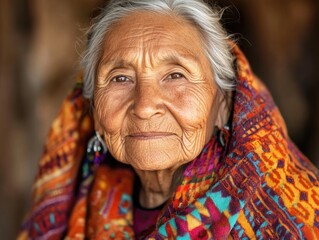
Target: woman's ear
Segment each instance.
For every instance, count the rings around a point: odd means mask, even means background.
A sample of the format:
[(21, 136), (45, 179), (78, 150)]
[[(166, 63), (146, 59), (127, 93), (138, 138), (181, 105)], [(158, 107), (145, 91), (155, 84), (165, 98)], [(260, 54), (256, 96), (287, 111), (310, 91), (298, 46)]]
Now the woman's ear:
[(103, 135), (103, 131), (102, 127), (100, 123), (100, 120), (98, 116), (97, 112), (95, 108), (93, 108), (93, 113), (94, 127), (95, 131), (99, 133), (101, 135)]
[(230, 115), (228, 103), (228, 95), (226, 92), (225, 94), (218, 90), (217, 95), (215, 100), (218, 105), (218, 109), (216, 121), (216, 126), (219, 126), (217, 127), (222, 128), (228, 121), (229, 115)]

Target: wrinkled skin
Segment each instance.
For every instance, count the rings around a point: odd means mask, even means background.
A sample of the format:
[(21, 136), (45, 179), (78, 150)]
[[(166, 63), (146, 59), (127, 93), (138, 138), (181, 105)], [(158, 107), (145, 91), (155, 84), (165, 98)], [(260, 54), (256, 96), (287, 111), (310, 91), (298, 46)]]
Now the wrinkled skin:
[(226, 122), (226, 114), (220, 106), (224, 103), (218, 90), (208, 60), (204, 53), (201, 36), (195, 27), (179, 17), (145, 12), (138, 12), (125, 17), (112, 26), (105, 39), (102, 57), (98, 69), (94, 95), (94, 110), (95, 128), (102, 135), (111, 154), (119, 161), (131, 165), (139, 175), (142, 185), (140, 193), (140, 202), (145, 207), (155, 207), (168, 199), (171, 193), (172, 177), (177, 168), (195, 158), (212, 136), (213, 129), (216, 125), (220, 127)]

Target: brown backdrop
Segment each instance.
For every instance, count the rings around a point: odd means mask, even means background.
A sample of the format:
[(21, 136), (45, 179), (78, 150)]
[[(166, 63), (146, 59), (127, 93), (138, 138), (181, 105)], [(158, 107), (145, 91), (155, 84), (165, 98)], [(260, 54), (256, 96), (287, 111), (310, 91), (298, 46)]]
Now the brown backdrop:
[[(13, 239), (23, 216), (28, 207), (30, 199), (31, 185), (35, 175), (36, 167), (49, 126), (64, 96), (73, 84), (73, 79), (85, 40), (84, 31), (89, 24), (92, 13), (105, 3), (100, 0), (1, 0), (0, 5), (0, 101), (1, 105), (0, 132), (0, 235), (2, 239)], [(230, 6), (224, 16), (223, 21), (228, 30), (238, 39), (239, 44), (246, 54), (257, 75), (262, 78), (271, 91), (286, 121), (290, 135), (302, 151), (319, 167), (319, 72), (319, 54), (318, 45), (319, 39), (318, 24), (319, 3), (315, 0), (253, 0), (221, 0), (216, 2), (223, 6)]]

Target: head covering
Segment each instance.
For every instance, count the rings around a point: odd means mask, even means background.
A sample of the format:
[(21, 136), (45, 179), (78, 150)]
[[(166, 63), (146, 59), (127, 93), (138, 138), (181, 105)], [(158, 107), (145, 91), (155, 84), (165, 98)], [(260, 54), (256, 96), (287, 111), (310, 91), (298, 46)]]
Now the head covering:
[(90, 168), (88, 158), (85, 154), (86, 144), (93, 132), (93, 124), (87, 103), (81, 93), (81, 85), (77, 85), (64, 102), (60, 112), (53, 124), (45, 146), (45, 151), (40, 160), (38, 174), (34, 183), (32, 207), (19, 235), (19, 239), (58, 239), (64, 236), (68, 239), (130, 239), (134, 238), (169, 239), (183, 238), (188, 239), (294, 239), (319, 239), (319, 172), (306, 157), (302, 155), (289, 138), (284, 122), (268, 91), (258, 78), (253, 74), (247, 61), (239, 49), (235, 45), (232, 52), (236, 58), (238, 84), (234, 93), (232, 118), (230, 128), (224, 128), (207, 143), (199, 156), (188, 164), (174, 193), (162, 211), (152, 229), (146, 229), (142, 236), (134, 236), (132, 219), (132, 198), (134, 173), (129, 167), (121, 165), (109, 166), (110, 156), (106, 156), (105, 163), (96, 168)]

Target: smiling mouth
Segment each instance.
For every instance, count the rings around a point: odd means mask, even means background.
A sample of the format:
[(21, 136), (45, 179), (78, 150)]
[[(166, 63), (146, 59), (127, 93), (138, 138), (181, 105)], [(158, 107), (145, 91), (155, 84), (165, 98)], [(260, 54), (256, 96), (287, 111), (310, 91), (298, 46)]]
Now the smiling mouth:
[(142, 132), (138, 133), (134, 133), (127, 136), (130, 138), (132, 138), (140, 140), (146, 140), (157, 139), (171, 136), (175, 135), (173, 133), (163, 132)]

